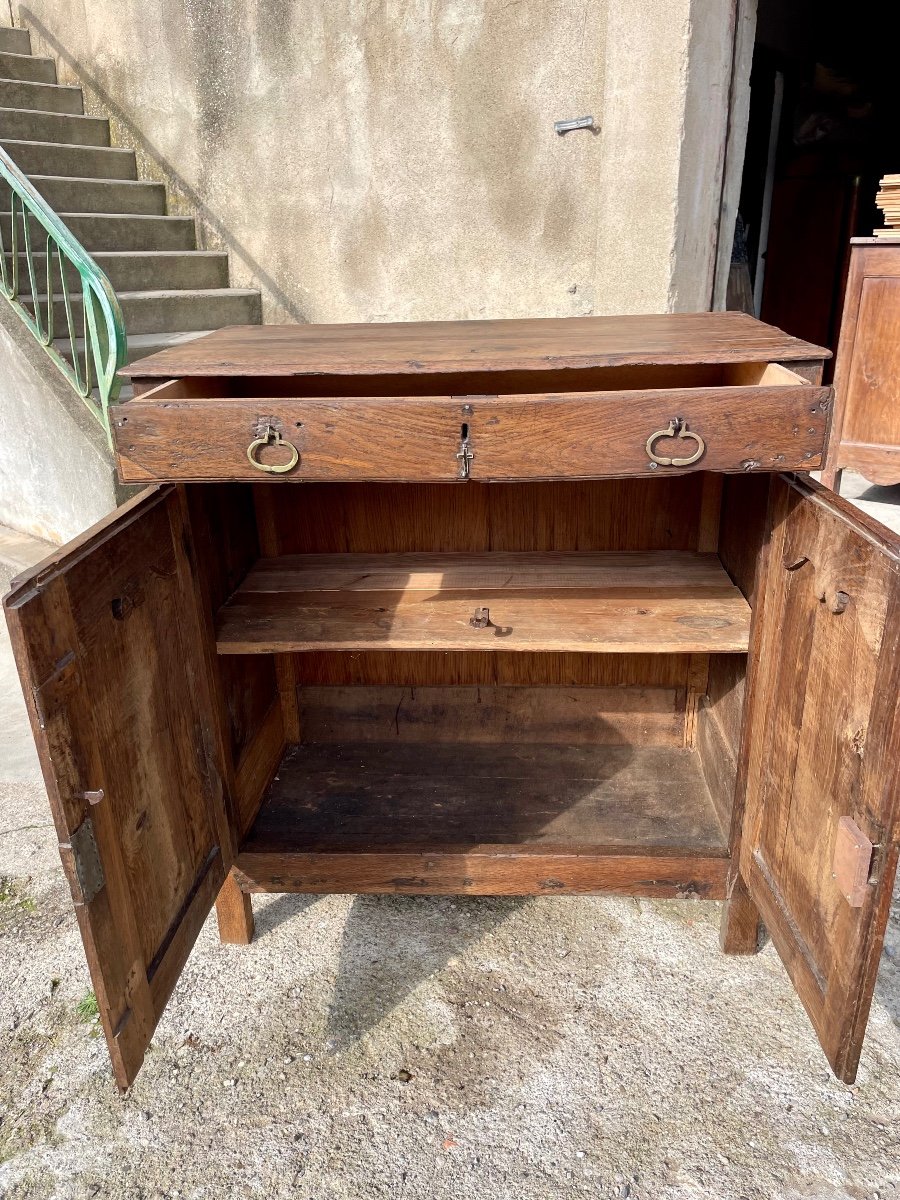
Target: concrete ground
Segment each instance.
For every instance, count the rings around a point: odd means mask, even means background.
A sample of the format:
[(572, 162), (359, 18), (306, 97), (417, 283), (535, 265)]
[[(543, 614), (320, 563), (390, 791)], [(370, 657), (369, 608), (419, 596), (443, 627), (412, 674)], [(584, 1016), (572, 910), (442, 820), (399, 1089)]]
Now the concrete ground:
[[(620, 1197), (648, 1200), (898, 1200), (900, 1196), (900, 902), (895, 904), (857, 1084), (849, 1089), (834, 1079), (771, 944), (754, 958), (723, 958), (717, 945), (718, 905), (698, 901), (653, 902), (611, 898), (465, 899), (276, 896), (255, 899), (257, 938), (250, 948), (221, 947), (209, 920), (164, 1015), (138, 1081), (125, 1098), (115, 1089), (102, 1037), (84, 1003), (90, 984), (7, 646), (0, 647), (0, 1196), (22, 1198), (300, 1197), (304, 1200), (543, 1200)], [(900, 491), (845, 480), (863, 506), (900, 529)]]

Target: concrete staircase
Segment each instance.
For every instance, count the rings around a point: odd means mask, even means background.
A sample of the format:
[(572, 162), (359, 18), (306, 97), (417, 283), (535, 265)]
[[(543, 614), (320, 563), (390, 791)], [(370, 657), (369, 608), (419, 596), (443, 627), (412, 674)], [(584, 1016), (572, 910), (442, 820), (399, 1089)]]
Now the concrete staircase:
[[(0, 144), (107, 274), (123, 307), (130, 361), (228, 324), (258, 324), (262, 318), (259, 291), (228, 286), (228, 255), (198, 250), (194, 218), (167, 215), (167, 194), (163, 184), (138, 179), (134, 151), (111, 147), (108, 120), (84, 115), (82, 89), (58, 84), (54, 60), (32, 56), (28, 31), (0, 26)], [(0, 212), (5, 240), (9, 235), (10, 212)], [(69, 355), (68, 341), (55, 343), (62, 354)], [(62, 297), (57, 298), (57, 317), (63, 320)]]

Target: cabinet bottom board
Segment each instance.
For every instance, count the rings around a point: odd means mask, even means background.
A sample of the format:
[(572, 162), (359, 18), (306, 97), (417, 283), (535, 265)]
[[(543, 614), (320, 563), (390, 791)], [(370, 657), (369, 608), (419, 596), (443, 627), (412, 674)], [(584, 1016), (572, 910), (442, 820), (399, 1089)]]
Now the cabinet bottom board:
[(239, 884), (248, 891), (437, 894), (552, 894), (606, 892), (653, 896), (723, 897), (728, 863), (727, 845), (695, 751), (669, 747), (367, 742), (299, 745), (287, 751), (235, 863)]

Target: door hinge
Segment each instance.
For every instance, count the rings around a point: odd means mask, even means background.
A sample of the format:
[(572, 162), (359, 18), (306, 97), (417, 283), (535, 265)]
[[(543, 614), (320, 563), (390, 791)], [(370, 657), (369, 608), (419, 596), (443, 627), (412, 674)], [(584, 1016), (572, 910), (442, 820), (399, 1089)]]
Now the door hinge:
[(70, 836), (69, 843), (60, 846), (60, 850), (70, 850), (75, 873), (81, 892), (81, 902), (88, 905), (105, 886), (105, 877), (95, 837), (91, 818), (86, 818), (78, 828)]
[(856, 908), (861, 907), (870, 893), (871, 871), (875, 846), (851, 817), (844, 816), (839, 819), (835, 841), (832, 876), (835, 880), (840, 891), (851, 907)]

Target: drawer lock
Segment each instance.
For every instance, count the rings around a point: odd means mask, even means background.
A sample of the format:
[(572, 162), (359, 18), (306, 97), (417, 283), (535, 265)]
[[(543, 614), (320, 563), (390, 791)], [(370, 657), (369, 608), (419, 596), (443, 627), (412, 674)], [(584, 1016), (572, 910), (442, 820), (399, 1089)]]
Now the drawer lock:
[[(296, 466), (300, 458), (299, 452), (293, 444), (287, 440), (271, 424), (260, 430), (260, 434), (249, 445), (247, 449), (247, 456), (251, 464), (259, 470), (268, 473), (282, 474), (290, 471)], [(286, 462), (278, 464), (267, 464), (260, 461), (257, 457), (258, 451), (265, 446), (285, 447), (290, 452), (290, 457)]]
[[(700, 435), (688, 430), (686, 420), (682, 417), (675, 417), (670, 420), (667, 429), (654, 432), (648, 439), (646, 443), (646, 450), (651, 462), (651, 469), (661, 466), (685, 467), (697, 462), (705, 452), (705, 443)], [(663, 438), (675, 438), (692, 440), (697, 443), (695, 453), (687, 457), (673, 457), (659, 456), (654, 453), (654, 447), (657, 441)]]

